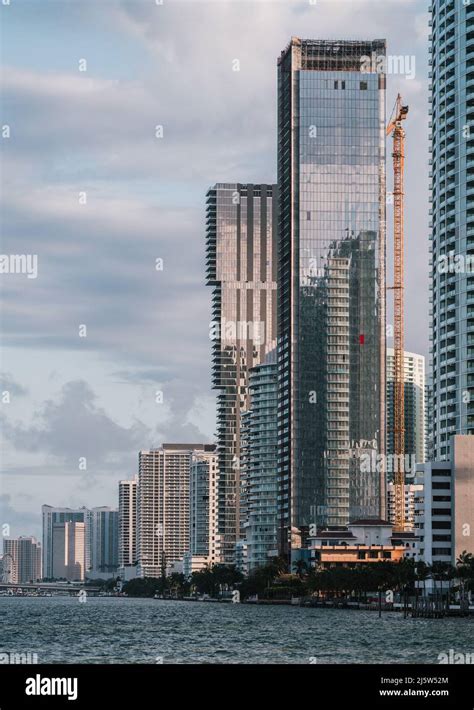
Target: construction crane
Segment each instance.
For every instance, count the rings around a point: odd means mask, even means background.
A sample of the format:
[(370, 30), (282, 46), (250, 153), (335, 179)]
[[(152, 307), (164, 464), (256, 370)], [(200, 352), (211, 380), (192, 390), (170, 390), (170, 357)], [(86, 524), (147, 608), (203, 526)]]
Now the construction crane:
[(394, 292), (394, 389), (393, 393), (394, 405), (393, 428), (394, 452), (394, 496), (395, 518), (394, 530), (398, 532), (405, 532), (405, 473), (404, 469), (405, 441), (404, 377), (404, 167), (405, 149), (404, 145), (405, 133), (401, 122), (407, 118), (408, 106), (402, 104), (402, 97), (398, 94), (392, 115), (386, 131), (387, 135), (393, 134), (393, 150), (392, 154), (394, 175), (393, 194), (394, 220), (394, 284), (392, 288)]

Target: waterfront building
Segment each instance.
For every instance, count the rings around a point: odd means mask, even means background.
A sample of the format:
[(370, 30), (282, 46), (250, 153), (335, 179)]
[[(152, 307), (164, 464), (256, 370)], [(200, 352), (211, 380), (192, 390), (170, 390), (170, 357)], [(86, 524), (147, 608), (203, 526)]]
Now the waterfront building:
[(91, 554), (90, 545), (90, 528), (89, 519), (90, 511), (84, 507), (73, 509), (66, 507), (55, 507), (47, 505), (42, 505), (42, 517), (43, 539), (42, 547), (43, 551), (43, 577), (48, 579), (53, 577), (53, 525), (57, 523), (76, 522), (84, 523), (86, 528), (85, 533), (86, 537), (85, 542), (85, 568), (87, 571), (90, 567)]
[(397, 533), (393, 532), (393, 527), (389, 521), (370, 519), (357, 521), (339, 529), (321, 529), (310, 533), (308, 545), (309, 557), (309, 564), (313, 567), (321, 569), (340, 566), (353, 567), (381, 562), (399, 562), (405, 559), (417, 559), (417, 537), (413, 532)]
[(219, 469), (218, 464), (218, 454), (214, 451), (197, 451), (192, 453), (190, 473), (190, 532), (189, 551), (192, 557), (205, 558), (210, 566), (220, 560), (219, 540), (217, 520), (218, 488)]
[(474, 525), (474, 437), (467, 435), (454, 435), (449, 445), (450, 459), (417, 465), (417, 475), (415, 482), (423, 487), (415, 494), (415, 529), (420, 538), (419, 547), (419, 555), (426, 563), (443, 562), (454, 565), (463, 551), (474, 553), (473, 535)]
[(474, 119), (474, 73), (472, 61), (474, 28), (474, 3), (431, 0), (430, 70), (430, 175), (431, 185), (430, 225), (431, 279), (430, 287), (431, 371), (431, 402), (433, 434), (433, 461), (450, 461), (450, 443), (452, 435), (474, 435), (474, 211), (472, 199), (474, 188), (474, 144), (472, 138), (472, 127)]
[(248, 375), (251, 368), (261, 362), (269, 350), (275, 347), (277, 335), (277, 185), (262, 184), (217, 183), (207, 193), (207, 226), (206, 241), (207, 263), (207, 284), (212, 287), (212, 321), (210, 325), (210, 336), (213, 343), (212, 357), (213, 386), (217, 391), (217, 451), (219, 460), (218, 515), (218, 531), (221, 538), (221, 562), (231, 563), (235, 562), (235, 544), (245, 533), (245, 520), (240, 511), (241, 413), (248, 408)]
[[(405, 453), (418, 463), (423, 463), (426, 459), (426, 440), (427, 434), (425, 397), (426, 393), (425, 370), (425, 360), (424, 356), (409, 352), (404, 352), (404, 383), (405, 419)], [(393, 348), (387, 348), (387, 416), (386, 420), (387, 440), (387, 456), (394, 456), (394, 372), (395, 360)], [(414, 470), (406, 472), (414, 475)], [(387, 471), (388, 480), (392, 479)]]
[(160, 448), (139, 452), (139, 465), (137, 499), (137, 575), (143, 577), (160, 577), (165, 575), (168, 566), (183, 559), (185, 552), (189, 551), (190, 537), (190, 472), (193, 454), (197, 452), (213, 452), (216, 445), (202, 444), (165, 444)]
[(42, 559), (41, 544), (33, 537), (21, 536), (17, 538), (3, 538), (3, 557), (4, 561), (3, 574), (7, 576), (9, 581), (13, 583), (27, 583), (39, 581), (42, 577)]
[(84, 581), (86, 572), (86, 523), (74, 521), (67, 522), (54, 522), (52, 526), (52, 572), (51, 576), (55, 579), (65, 579), (69, 581)]
[[(406, 483), (404, 488), (405, 508), (405, 530), (409, 531), (413, 531), (415, 526), (415, 500), (417, 495), (421, 495), (424, 487), (420, 484), (410, 483)], [(395, 490), (394, 483), (390, 482), (388, 485), (388, 521), (394, 525), (396, 524), (395, 497)], [(413, 472), (413, 481), (416, 474), (416, 468)]]
[(90, 577), (111, 577), (117, 575), (118, 567), (119, 523), (119, 514), (118, 510), (104, 506), (102, 507), (96, 507), (91, 509), (89, 518), (91, 529), (90, 533), (91, 549), (91, 562)]
[(288, 555), (290, 549), (304, 547), (310, 526), (344, 526), (356, 518), (386, 518), (385, 470), (361, 471), (360, 454), (372, 451), (385, 455), (385, 74), (367, 68), (364, 57), (385, 56), (385, 40), (363, 41), (305, 40), (293, 37), (278, 61), (278, 182), (280, 191), (278, 313), (279, 339), (278, 361), (279, 375), (279, 545), (281, 553)]
[(242, 478), (245, 484), (242, 496), (246, 503), (240, 507), (246, 510), (245, 540), (247, 547), (247, 567), (249, 572), (268, 563), (269, 557), (277, 555), (277, 490), (278, 486), (277, 469), (277, 446), (278, 440), (277, 421), (278, 399), (278, 372), (276, 362), (265, 362), (250, 369), (249, 378), (250, 408), (242, 417), (243, 426), (242, 451)]
[(119, 569), (118, 573), (121, 579), (129, 579), (136, 576), (136, 563), (137, 559), (136, 548), (137, 503), (137, 482), (136, 478), (132, 480), (125, 480), (119, 481), (119, 546), (118, 553)]

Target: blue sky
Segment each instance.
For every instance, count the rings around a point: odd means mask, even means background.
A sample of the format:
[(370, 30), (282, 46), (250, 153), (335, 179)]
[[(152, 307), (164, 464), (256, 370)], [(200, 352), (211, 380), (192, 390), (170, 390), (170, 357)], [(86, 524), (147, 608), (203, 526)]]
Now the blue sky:
[[(204, 206), (207, 187), (217, 181), (268, 182), (276, 181), (276, 59), (292, 35), (317, 38), (387, 38), (389, 53), (416, 57), (416, 76), (411, 81), (397, 75), (388, 78), (387, 113), (400, 90), (411, 108), (407, 128), (407, 349), (426, 354), (428, 345), (427, 239), (428, 205), (427, 3), (410, 0), (245, 1), (213, 2), (166, 0), (159, 6), (152, 0), (13, 1), (2, 7), (2, 124), (11, 126), (11, 138), (2, 140), (2, 253), (38, 253), (39, 278), (28, 280), (22, 274), (2, 276), (2, 391), (10, 391), (10, 404), (2, 403), (3, 445), (0, 519), (11, 525), (11, 534), (40, 534), (40, 507), (43, 503), (69, 505), (115, 505), (118, 480), (135, 474), (139, 449), (160, 445), (163, 441), (212, 440), (214, 429), (214, 395), (210, 387), (210, 294), (204, 283)], [(164, 259), (163, 272), (155, 271), (156, 258)], [(163, 125), (163, 139), (155, 138), (156, 125)], [(240, 72), (232, 71), (233, 59), (240, 59)], [(87, 337), (79, 337), (79, 326), (87, 325)], [(78, 71), (81, 58), (87, 61), (87, 71)], [(163, 404), (156, 403), (156, 391), (163, 391)], [(87, 470), (79, 469), (79, 460), (86, 457)], [(78, 202), (85, 191), (87, 204)]]

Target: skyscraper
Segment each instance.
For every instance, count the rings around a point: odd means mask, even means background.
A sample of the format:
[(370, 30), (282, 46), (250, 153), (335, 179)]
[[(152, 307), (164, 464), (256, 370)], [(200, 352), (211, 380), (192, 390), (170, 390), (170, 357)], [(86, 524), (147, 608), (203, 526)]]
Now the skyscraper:
[(474, 149), (472, 135), (474, 116), (474, 78), (472, 60), (472, 37), (474, 30), (474, 3), (452, 2), (433, 0), (431, 4), (431, 43), (430, 58), (432, 83), (430, 87), (431, 141), (431, 265), (431, 382), (433, 425), (433, 456), (435, 460), (450, 460), (450, 436), (457, 434), (474, 435), (474, 210), (472, 202), (472, 193), (474, 189)]
[(9, 557), (9, 569), (12, 571), (8, 580), (13, 583), (27, 583), (41, 580), (42, 574), (41, 545), (34, 537), (25, 537), (21, 536), (18, 538), (4, 538), (3, 543), (3, 554), (6, 562)]
[(90, 569), (90, 532), (89, 517), (90, 513), (88, 509), (84, 507), (77, 509), (73, 509), (65, 507), (60, 507), (56, 508), (48, 505), (42, 505), (42, 512), (43, 540), (43, 574), (44, 578), (49, 578), (53, 577), (53, 556), (54, 552), (53, 525), (57, 523), (74, 522), (81, 522), (85, 524), (85, 570)]
[(217, 499), (218, 477), (218, 457), (215, 451), (197, 451), (192, 454), (190, 474), (190, 534), (189, 551), (192, 556), (206, 558), (208, 564), (213, 564), (219, 561), (220, 554), (217, 527)]
[[(425, 374), (425, 360), (424, 356), (408, 352), (404, 352), (405, 410), (405, 451), (406, 455), (415, 457), (416, 463), (423, 463), (426, 459), (426, 416), (425, 395), (426, 391)], [(394, 455), (394, 424), (393, 420), (394, 414), (394, 352), (393, 348), (387, 348), (387, 418), (386, 422), (387, 430), (387, 455)]]
[(360, 454), (366, 450), (385, 454), (385, 74), (367, 71), (367, 57), (385, 57), (385, 41), (338, 41), (304, 40), (294, 37), (278, 61), (278, 180), (280, 195), (279, 228), (279, 437), (279, 482), (280, 550), (287, 554), (290, 545), (301, 546), (310, 525), (347, 525), (352, 518), (385, 516), (385, 484), (383, 471), (361, 472)]
[(86, 567), (86, 523), (74, 521), (70, 522), (55, 522), (52, 526), (52, 577), (56, 579), (66, 579), (69, 581), (82, 581), (85, 579)]
[(104, 506), (91, 509), (90, 514), (90, 521), (91, 529), (90, 533), (91, 549), (91, 577), (95, 574), (117, 574), (118, 562), (119, 522), (119, 514), (117, 510), (109, 507)]
[(191, 462), (194, 451), (213, 451), (216, 446), (205, 444), (163, 444), (162, 448), (145, 451), (140, 451), (137, 502), (137, 548), (138, 566), (137, 575), (144, 577), (161, 577), (169, 564), (179, 561), (189, 549), (189, 495)]
[(119, 566), (121, 574), (125, 576), (125, 568), (134, 566), (136, 563), (136, 535), (137, 513), (137, 480), (123, 480), (119, 482)]
[(245, 537), (247, 545), (247, 566), (249, 572), (268, 563), (271, 555), (275, 555), (277, 550), (277, 488), (278, 484), (277, 471), (277, 418), (278, 374), (276, 362), (264, 362), (251, 369), (249, 378), (250, 408), (242, 417), (244, 434), (242, 449), (242, 472), (245, 483), (245, 498), (246, 516)]
[(277, 270), (277, 185), (230, 184), (218, 183), (207, 192), (207, 283), (213, 288), (210, 336), (213, 341), (213, 387), (218, 390), (217, 401), (217, 441), (219, 461), (218, 522), (221, 539), (222, 562), (234, 562), (234, 549), (241, 530), (240, 507), (240, 415), (248, 406), (248, 373), (250, 368), (261, 362), (268, 351), (275, 347), (277, 334), (276, 302)]

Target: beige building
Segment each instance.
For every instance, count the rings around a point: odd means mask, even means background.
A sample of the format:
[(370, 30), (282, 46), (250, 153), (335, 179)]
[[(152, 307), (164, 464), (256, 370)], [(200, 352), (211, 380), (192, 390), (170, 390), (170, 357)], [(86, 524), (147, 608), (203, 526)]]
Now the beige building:
[(20, 538), (4, 539), (3, 544), (3, 553), (5, 561), (4, 575), (8, 575), (8, 581), (15, 583), (27, 583), (41, 580), (42, 576), (42, 559), (41, 544), (33, 537), (18, 537)]
[(85, 577), (86, 554), (86, 523), (78, 522), (53, 523), (53, 557), (52, 561), (53, 573), (54, 578), (64, 578), (70, 581), (83, 581)]
[(137, 510), (137, 577), (161, 577), (168, 566), (181, 560), (189, 549), (190, 541), (190, 473), (193, 455), (200, 452), (213, 452), (216, 446), (205, 444), (164, 444), (161, 448), (139, 452), (139, 459)]

